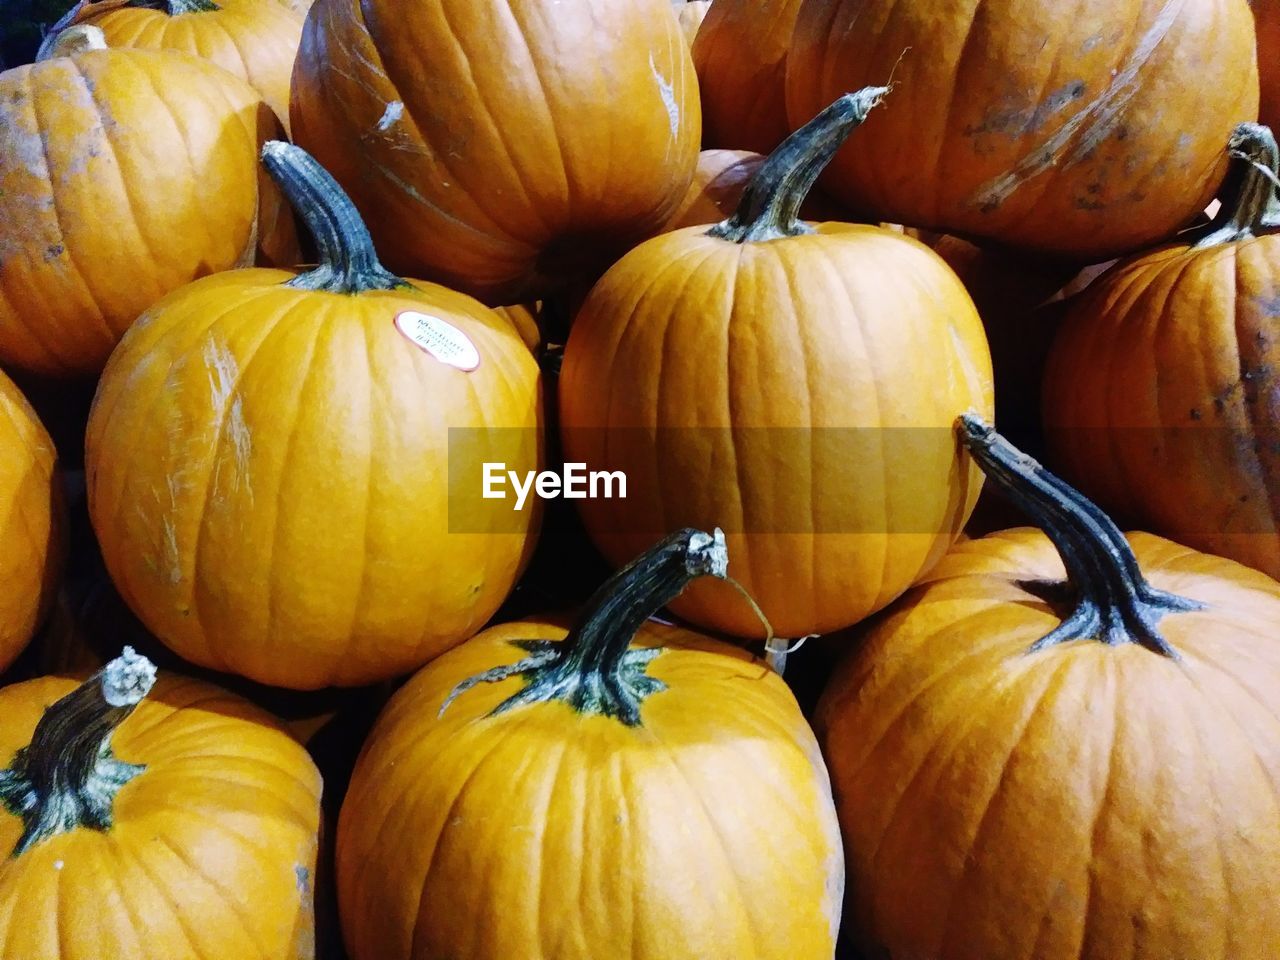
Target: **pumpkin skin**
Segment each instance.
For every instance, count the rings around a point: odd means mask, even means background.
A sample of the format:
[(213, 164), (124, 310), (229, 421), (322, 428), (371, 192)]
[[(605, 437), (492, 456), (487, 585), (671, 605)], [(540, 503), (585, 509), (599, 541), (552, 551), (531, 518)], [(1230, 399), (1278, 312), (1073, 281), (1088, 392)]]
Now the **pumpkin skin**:
[(65, 558), (67, 530), (63, 495), (53, 442), (26, 399), (9, 378), (0, 373), (0, 515), (0, 577), (6, 588), (0, 595), (0, 673), (7, 669), (29, 643), (55, 598)]
[(322, 163), (352, 196), (370, 226), (387, 265), (400, 273), (437, 281), (496, 305), (538, 299), (603, 266), (666, 222), (691, 180), (701, 133), (700, 106), (690, 55), (669, 0), (585, 0), (557, 6), (534, 0), (433, 0), (408, 7), (399, 0), (340, 0), (322, 5), (308, 18), (294, 76), (292, 111), (295, 139)]
[[(491, 515), (470, 516), (453, 478), (474, 460), (500, 459), (521, 472), (540, 469), (541, 391), (537, 363), (510, 323), (470, 298), (437, 286), (392, 278), (373, 262), (325, 289), (304, 289), (325, 267), (304, 275), (259, 268), (218, 274), (181, 289), (145, 313), (122, 341), (103, 374), (88, 426), (86, 457), (90, 513), (112, 581), (151, 633), (188, 661), (272, 685), (301, 689), (368, 684), (407, 673), (478, 630), (505, 599), (533, 548), (540, 517), (528, 509), (499, 527)], [(440, 362), (401, 333), (393, 320), (406, 310), (435, 316), (470, 340), (480, 361), (469, 373)], [(450, 429), (505, 428), (499, 438), (450, 444)], [(289, 185), (291, 197), (323, 172), (303, 155), (307, 180)], [(323, 203), (360, 221), (337, 192)], [(348, 253), (361, 245), (353, 231), (336, 240)], [(330, 209), (300, 204), (299, 214), (311, 218)], [(286, 145), (273, 144), (276, 155), (301, 163)]]
[(967, 0), (940, 8), (934, 0), (806, 0), (798, 13), (786, 76), (787, 111), (795, 122), (844, 91), (896, 78), (893, 105), (872, 118), (865, 135), (835, 160), (823, 185), (834, 198), (881, 218), (1094, 263), (1168, 239), (1197, 215), (1212, 198), (1227, 168), (1220, 149), (1237, 123), (1256, 119), (1258, 88), (1252, 19), (1247, 0), (1197, 0), (1178, 4), (1157, 0), (1096, 0), (1074, 5), (1047, 0)]
[[(844, 628), (884, 606), (941, 557), (972, 511), (981, 486), (979, 473), (963, 465), (949, 426), (965, 409), (992, 410), (991, 362), (978, 314), (958, 279), (927, 246), (878, 227), (834, 223), (810, 225), (811, 232), (743, 243), (713, 235), (734, 220), (708, 231), (704, 225), (654, 237), (627, 254), (597, 283), (577, 315), (565, 349), (560, 385), (560, 408), (565, 460), (586, 463), (587, 469), (625, 472), (628, 498), (580, 500), (579, 511), (591, 538), (611, 562), (620, 563), (670, 527), (722, 525), (740, 568), (736, 575), (782, 637), (792, 637)], [(760, 637), (759, 620), (727, 585), (706, 581), (691, 585), (672, 609), (697, 625), (745, 637)], [(810, 137), (801, 129), (779, 151)]]
[(459, 684), (528, 656), (515, 644), (533, 640), (564, 648), (566, 625), (537, 618), (491, 628), (426, 667), (395, 695), (380, 717), (358, 761), (339, 821), (336, 871), (344, 931), (351, 960), (422, 960), (445, 956), (478, 960), (674, 960), (747, 956), (770, 960), (829, 960), (834, 950), (843, 878), (839, 840), (824, 770), (810, 731), (785, 683), (759, 659), (688, 630), (644, 622), (626, 650), (664, 688), (644, 698), (633, 724), (554, 700), (530, 702), (493, 717), (492, 711), (523, 687), (516, 676), (459, 694), (441, 718), (441, 706)]
[(816, 719), (837, 798), (849, 866), (848, 928), (869, 955), (945, 960), (1163, 960), (1172, 956), (1224, 960), (1262, 960), (1280, 952), (1280, 904), (1274, 896), (1274, 864), (1280, 855), (1280, 826), (1275, 817), (1280, 766), (1276, 692), (1280, 687), (1280, 584), (1244, 567), (1140, 532), (1126, 540), (1149, 584), (1205, 604), (1199, 611), (1166, 613), (1157, 627), (1181, 659), (1175, 661), (1129, 641), (1115, 646), (1085, 638), (1029, 653), (1034, 641), (1059, 624), (1064, 607), (1046, 602), (1046, 585), (1061, 585), (1065, 567), (1045, 533), (1025, 527), (962, 543), (872, 629), (824, 694)]
[[(270, 259), (297, 260), (292, 221), (279, 213), (282, 200), (257, 165), (257, 150), (279, 129), (274, 116), (248, 84), (201, 58), (170, 51), (90, 49), (0, 73), (0, 362), (37, 373), (62, 377), (97, 374), (123, 331), (151, 304), (194, 278), (253, 262), (258, 245)], [(93, 27), (76, 27), (65, 33), (93, 36)]]
[[(115, 794), (109, 830), (78, 827), (42, 840), (15, 857), (9, 857), (23, 831), (23, 821), (0, 805), (0, 848), (7, 852), (0, 869), (0, 957), (4, 960), (154, 960), (209, 960), (232, 957), (259, 957), (265, 960), (311, 960), (315, 956), (312, 882), (316, 866), (321, 780), (309, 756), (266, 713), (216, 687), (166, 675), (111, 738), (115, 758), (146, 767)], [(11, 768), (16, 751), (28, 744), (45, 708), (78, 687), (74, 679), (49, 676), (0, 689), (0, 761)]]
[[(767, 155), (794, 129), (787, 117), (784, 86), (786, 61), (801, 0), (715, 0), (701, 25), (692, 49), (703, 106), (704, 142), (707, 147), (748, 150)], [(816, 105), (804, 119), (815, 114), (821, 105)]]
[[(1280, 235), (1260, 224), (1273, 189), (1265, 175), (1251, 167), (1247, 179), (1255, 208), (1241, 213), (1244, 232), (1205, 246), (1180, 242), (1118, 264), (1072, 301), (1048, 360), (1044, 385), (1045, 428), (1053, 458), (1066, 477), (1128, 523), (1153, 530), (1201, 550), (1226, 556), (1280, 578), (1280, 328)], [(1273, 170), (1278, 162), (1273, 139), (1267, 147), (1240, 145)]]
[(681, 29), (689, 45), (692, 46), (711, 5), (710, 0), (680, 0), (680, 2), (673, 2)]
[(1280, 125), (1280, 5), (1274, 0), (1255, 0), (1252, 4), (1256, 27), (1260, 86), (1260, 96), (1259, 118), (1262, 123), (1274, 129)]
[(301, 39), (303, 13), (293, 11), (283, 4), (258, 0), (169, 0), (160, 10), (130, 3), (120, 6), (110, 1), (86, 4), (74, 21), (100, 26), (109, 46), (176, 50), (204, 57), (247, 81), (259, 93), (288, 131), (291, 71)]

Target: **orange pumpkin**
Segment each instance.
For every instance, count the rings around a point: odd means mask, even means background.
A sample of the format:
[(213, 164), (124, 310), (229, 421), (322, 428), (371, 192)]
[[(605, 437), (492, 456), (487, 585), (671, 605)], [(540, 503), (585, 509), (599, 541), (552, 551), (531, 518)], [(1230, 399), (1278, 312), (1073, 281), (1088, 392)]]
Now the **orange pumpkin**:
[(1044, 387), (1044, 416), (1050, 449), (1067, 478), (1125, 520), (1200, 549), (1229, 557), (1280, 578), (1280, 245), (1273, 178), (1280, 162), (1275, 139), (1267, 128), (1248, 123), (1232, 138), (1231, 151), (1245, 156), (1243, 188), (1216, 228), (1196, 241), (1176, 243), (1116, 265), (1073, 300), (1049, 358)]
[(66, 550), (66, 523), (63, 496), (53, 443), (28, 402), (10, 379), (0, 373), (0, 580), (5, 586), (0, 595), (0, 673), (7, 669), (33, 637), (56, 596)]
[(289, 97), (292, 68), (301, 39), (303, 16), (280, 3), (252, 0), (81, 0), (62, 21), (63, 25), (92, 24), (103, 30), (108, 46), (175, 50), (204, 57), (247, 81), (260, 95), (288, 130)]
[(965, 423), (966, 440), (986, 472), (1044, 529), (1013, 529), (960, 545), (872, 629), (824, 693), (816, 719), (837, 798), (849, 872), (848, 931), (869, 956), (1019, 960), (1261, 960), (1280, 955), (1280, 906), (1273, 873), (1280, 856), (1280, 820), (1276, 816), (1280, 757), (1280, 584), (1244, 567), (1141, 532), (1124, 536), (1095, 506), (1002, 440), (975, 417)]
[(1275, 0), (1253, 0), (1252, 4), (1256, 27), (1259, 75), (1261, 92), (1259, 114), (1261, 122), (1273, 128), (1280, 126), (1280, 3)]
[(1074, 5), (1052, 0), (969, 0), (940, 7), (936, 0), (804, 0), (796, 21), (786, 74), (787, 109), (793, 123), (811, 114), (838, 93), (895, 78), (895, 103), (871, 121), (865, 136), (833, 163), (824, 185), (835, 199), (883, 218), (1094, 263), (1162, 241), (1193, 220), (1213, 197), (1227, 168), (1220, 147), (1237, 123), (1256, 119), (1258, 88), (1253, 26), (1248, 0), (1092, 0)]
[(408, 5), (399, 0), (332, 0), (309, 16), (295, 72), (292, 109), (295, 138), (331, 171), (364, 214), (390, 268), (436, 280), (495, 304), (538, 299), (603, 266), (668, 220), (691, 180), (701, 133), (697, 87), (688, 49), (669, 0), (580, 0), (560, 5), (531, 0), (434, 0)]
[(692, 50), (703, 104), (704, 141), (708, 147), (740, 149), (768, 154), (794, 129), (787, 119), (784, 91), (786, 60), (801, 0), (715, 0), (700, 28)]
[[(980, 320), (959, 278), (925, 245), (887, 229), (838, 223), (804, 224), (794, 217), (817, 172), (885, 91), (874, 88), (844, 97), (787, 140), (758, 172), (734, 217), (712, 227), (689, 228), (658, 236), (627, 253), (594, 287), (575, 320), (565, 351), (559, 391), (565, 458), (595, 471), (622, 471), (628, 480), (627, 499), (585, 499), (578, 504), (590, 536), (614, 564), (623, 562), (666, 529), (682, 525), (723, 526), (742, 567), (739, 577), (782, 637), (827, 632), (853, 623), (888, 603), (942, 556), (970, 514), (980, 488), (980, 473), (962, 464), (949, 424), (967, 408), (992, 409), (991, 364)], [(724, 584), (700, 583), (675, 602), (676, 612), (700, 625), (744, 636), (759, 636), (759, 623), (748, 605)]]
[(0, 954), (2, 960), (155, 960), (206, 960), (256, 957), (265, 960), (302, 960), (314, 957), (313, 883), (320, 816), (321, 779), (307, 754), (264, 713), (217, 688), (175, 677), (157, 680), (151, 663), (129, 650), (82, 684), (65, 677), (47, 677), (0, 689), (0, 849), (7, 855), (0, 869)]
[(596, 592), (573, 628), (539, 619), (495, 626), (426, 667), (391, 699), (362, 750), (338, 823), (336, 873), (344, 932), (351, 960), (415, 960), (464, 956), (472, 960), (686, 960), (717, 956), (831, 960), (844, 882), (840, 846), (825, 770), (810, 730), (786, 684), (762, 662), (727, 644), (646, 620), (696, 576), (725, 576), (728, 559), (722, 538), (687, 529), (665, 539)]
[(509, 322), (466, 296), (431, 284), (403, 281), (382, 268), (356, 211), (331, 178), (301, 149), (272, 142), (263, 158), (316, 237), (322, 263), (306, 274), (253, 270), (227, 272), (180, 289), (147, 312), (123, 340), (104, 373), (89, 421), (86, 454), (89, 507), (108, 570), (129, 605), (153, 634), (190, 662), (296, 690), (365, 684), (407, 673), (478, 630), (506, 598), (534, 545), (539, 514), (526, 509), (498, 528), (493, 514), (467, 514), (459, 479), (475, 461), (505, 460), (513, 470), (537, 470), (541, 454), (541, 392), (538, 365)]
[(81, 25), (63, 33), (49, 60), (0, 73), (0, 363), (57, 376), (95, 375), (128, 325), (157, 299), (197, 277), (252, 262), (259, 245), (272, 258), (297, 256), (291, 220), (279, 214), (281, 200), (257, 165), (257, 150), (278, 128), (270, 112), (249, 85), (205, 60), (172, 51), (105, 50), (99, 28)]

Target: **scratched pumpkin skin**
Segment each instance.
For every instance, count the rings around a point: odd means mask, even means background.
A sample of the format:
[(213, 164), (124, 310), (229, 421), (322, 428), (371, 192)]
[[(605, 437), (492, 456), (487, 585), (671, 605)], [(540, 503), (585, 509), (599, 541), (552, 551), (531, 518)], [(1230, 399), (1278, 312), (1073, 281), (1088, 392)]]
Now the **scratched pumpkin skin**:
[(693, 64), (670, 0), (577, 0), (559, 5), (536, 0), (429, 0), (409, 5), (400, 0), (335, 0), (319, 5), (308, 18), (295, 68), (291, 109), (294, 140), (314, 155), (350, 193), (371, 228), (387, 266), (403, 274), (444, 283), (495, 305), (540, 298), (574, 279), (591, 276), (666, 222), (692, 180), (701, 137), (701, 113)]
[(786, 78), (787, 112), (796, 125), (840, 93), (894, 77), (894, 93), (860, 136), (835, 158), (822, 185), (834, 196), (879, 218), (1095, 262), (1144, 248), (1167, 238), (1197, 215), (1212, 198), (1227, 167), (1221, 148), (1236, 123), (1256, 120), (1259, 94), (1253, 21), (1248, 0), (1081, 0), (948, 0), (805, 0), (797, 18)]

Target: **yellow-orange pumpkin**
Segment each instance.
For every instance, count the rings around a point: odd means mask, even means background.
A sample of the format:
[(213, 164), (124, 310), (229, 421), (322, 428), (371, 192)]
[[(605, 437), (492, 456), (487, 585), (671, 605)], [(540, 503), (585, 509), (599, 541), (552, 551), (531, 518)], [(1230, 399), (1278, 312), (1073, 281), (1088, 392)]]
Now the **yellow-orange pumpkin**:
[(513, 470), (538, 470), (541, 453), (541, 392), (538, 365), (509, 322), (467, 296), (426, 283), (408, 283), (381, 268), (359, 216), (331, 178), (301, 149), (273, 142), (263, 156), (317, 239), (322, 263), (307, 274), (252, 269), (219, 274), (179, 290), (147, 312), (125, 337), (103, 375), (88, 426), (86, 460), (90, 511), (108, 569), (120, 592), (153, 634), (187, 660), (265, 683), (299, 689), (366, 684), (409, 672), (479, 629), (505, 599), (534, 545), (539, 513), (528, 509), (501, 525), (493, 513), (468, 514), (460, 479), (477, 460), (505, 460)]
[(572, 630), (554, 621), (538, 619), (495, 626), (426, 667), (392, 698), (362, 751), (339, 820), (336, 870), (344, 931), (351, 960), (514, 960), (681, 960), (754, 957), (763, 960), (831, 960), (844, 882), (840, 846), (826, 773), (811, 732), (786, 684), (759, 659), (691, 631), (645, 621), (689, 581), (705, 574), (724, 576), (728, 561), (722, 538), (687, 529), (667, 538), (596, 592)]
[[(715, 226), (683, 229), (651, 239), (624, 256), (597, 284), (578, 313), (565, 350), (560, 397), (565, 459), (627, 475), (627, 498), (581, 500), (580, 510), (592, 539), (616, 565), (669, 529), (683, 525), (724, 527), (739, 568), (738, 576), (782, 637), (830, 631), (855, 622), (888, 603), (941, 557), (965, 523), (980, 490), (980, 473), (963, 463), (949, 424), (967, 408), (992, 409), (991, 365), (981, 323), (960, 281), (931, 250), (911, 238), (872, 226), (799, 223), (795, 214), (817, 172), (884, 92), (880, 87), (844, 97), (787, 140), (759, 171), (734, 217)], [(748, 605), (723, 583), (699, 583), (674, 603), (676, 612), (700, 625), (758, 637), (761, 627)]]
[(0, 689), (0, 874), (0, 959), (7, 960), (199, 960), (311, 960), (315, 957), (313, 887), (320, 816), (320, 776), (304, 749), (278, 727), (270, 716), (215, 687), (168, 675), (157, 682), (153, 665), (128, 650), (82, 684), (68, 677), (46, 677)]
[(292, 111), (295, 139), (333, 173), (365, 215), (387, 265), (400, 273), (438, 281), (497, 305), (536, 299), (607, 266), (613, 258), (661, 226), (680, 200), (692, 176), (702, 130), (693, 64), (669, 0), (581, 0), (553, 4), (535, 0), (331, 0), (308, 16), (294, 78)]
[(824, 694), (816, 720), (833, 781), (847, 854), (850, 896), (846, 929), (869, 956), (934, 960), (1265, 960), (1280, 954), (1280, 902), (1275, 895), (1275, 866), (1280, 854), (1280, 584), (1253, 570), (1144, 533), (1122, 534), (1100, 510), (972, 418), (964, 426), (968, 441), (988, 474), (1044, 529), (1013, 529), (961, 544), (872, 629)]
[(259, 245), (271, 260), (297, 261), (292, 221), (280, 213), (282, 202), (257, 164), (258, 149), (279, 128), (276, 119), (249, 85), (206, 60), (173, 51), (104, 50), (101, 31), (89, 25), (65, 30), (50, 59), (0, 74), (0, 362), (43, 374), (96, 375), (123, 331), (154, 301), (197, 277), (253, 262)]

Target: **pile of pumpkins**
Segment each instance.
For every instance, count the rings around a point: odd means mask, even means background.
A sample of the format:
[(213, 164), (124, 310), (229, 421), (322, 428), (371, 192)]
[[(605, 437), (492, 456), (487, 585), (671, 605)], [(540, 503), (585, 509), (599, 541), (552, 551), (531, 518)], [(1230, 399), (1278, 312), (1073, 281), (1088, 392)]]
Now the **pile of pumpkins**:
[[(1280, 151), (1268, 123), (1280, 123), (1280, 1), (824, 0), (80, 0), (50, 31), (34, 63), (0, 73), (0, 678), (0, 960), (622, 960), (1262, 960), (1280, 955), (1280, 496)], [(492, 464), (523, 476), (573, 463), (625, 478), (626, 495), (524, 505), (481, 494)], [(338, 726), (351, 749), (336, 763), (318, 745)]]

